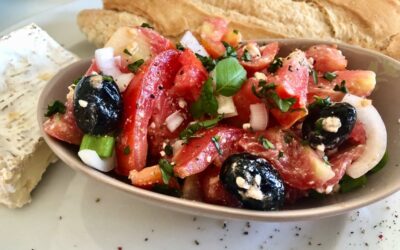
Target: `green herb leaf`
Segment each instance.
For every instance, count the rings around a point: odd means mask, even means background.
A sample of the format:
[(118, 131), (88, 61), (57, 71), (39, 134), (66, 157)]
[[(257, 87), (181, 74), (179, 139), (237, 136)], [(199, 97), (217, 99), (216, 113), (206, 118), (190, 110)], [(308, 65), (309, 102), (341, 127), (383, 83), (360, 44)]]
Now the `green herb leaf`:
[(173, 170), (174, 166), (169, 162), (165, 159), (160, 159), (159, 162), (159, 166), (161, 171), (162, 177), (164, 184), (168, 184), (170, 179), (173, 175)]
[(233, 32), (234, 34), (238, 34), (240, 32), (236, 29), (234, 29)]
[(139, 26), (146, 28), (154, 29), (155, 28), (151, 25), (147, 23), (143, 23)]
[(196, 56), (201, 62), (208, 72), (212, 71), (215, 67), (216, 65), (216, 61), (210, 57), (199, 55), (201, 54), (195, 53)]
[(129, 51), (129, 50), (125, 48), (123, 51), (124, 53), (130, 56), (132, 56), (132, 55)]
[(327, 80), (330, 81), (334, 80), (337, 76), (336, 73), (332, 72), (326, 72), (323, 77)]
[(218, 106), (218, 102), (214, 94), (213, 86), (212, 82), (212, 78), (209, 78), (204, 84), (202, 87), (201, 93), (199, 98), (193, 103), (190, 109), (190, 111), (193, 117), (197, 119), (207, 114), (212, 116), (217, 114)]
[(225, 48), (225, 52), (223, 56), (220, 58), (218, 59), (223, 60), (221, 59), (232, 57), (237, 58), (237, 53), (235, 49), (226, 42), (224, 41), (222, 41), (223, 44)]
[(280, 98), (276, 92), (274, 91), (269, 93), (269, 97), (274, 103), (280, 111), (284, 112), (288, 112), (291, 107), (293, 106), (296, 101), (296, 99), (294, 98)]
[(258, 139), (259, 143), (266, 149), (275, 149), (274, 143), (273, 145), (268, 139), (267, 140), (264, 136), (260, 136)]
[(277, 57), (279, 58), (275, 58), (268, 68), (268, 72), (273, 73), (275, 73), (281, 66), (282, 68), (283, 63), (281, 58)]
[(312, 69), (311, 72), (313, 79), (315, 85), (318, 85), (318, 75), (315, 69)]
[(240, 64), (236, 58), (227, 58), (218, 62), (215, 69), (216, 83), (216, 93), (225, 96), (232, 96), (239, 91), (242, 85), (246, 79), (246, 71)]
[(152, 191), (163, 194), (175, 197), (179, 197), (178, 198), (182, 196), (182, 192), (178, 189), (174, 188), (171, 188), (169, 185), (165, 184), (155, 184), (152, 189)]
[(213, 127), (217, 125), (220, 120), (222, 120), (223, 116), (222, 115), (213, 119), (201, 121), (191, 124), (179, 134), (180, 139), (184, 140), (186, 142), (195, 135), (196, 132), (202, 129), (208, 129)]
[(176, 49), (179, 50), (183, 51), (185, 48), (179, 41), (176, 45)]
[(57, 113), (65, 114), (66, 110), (66, 109), (65, 105), (61, 102), (57, 100), (50, 105), (48, 105), (47, 110), (46, 114), (45, 112), (45, 117), (49, 117)]
[(284, 152), (283, 151), (279, 151), (278, 155), (278, 159), (282, 158), (284, 156)]
[(140, 67), (144, 62), (144, 60), (142, 59), (140, 59), (130, 64), (128, 64), (128, 68), (131, 72), (136, 73)]
[(322, 108), (327, 107), (331, 105), (331, 101), (329, 96), (325, 98), (321, 98), (317, 96), (314, 97), (315, 101), (308, 106), (309, 109), (320, 108)]
[(345, 175), (341, 180), (339, 183), (340, 187), (340, 192), (345, 193), (349, 192), (362, 187), (363, 186), (367, 183), (367, 179), (366, 175), (364, 175), (358, 178), (354, 179), (350, 177), (347, 175)]
[(348, 93), (348, 89), (346, 88), (345, 83), (346, 83), (345, 80), (342, 80), (341, 84), (340, 85), (340, 86), (336, 84), (334, 88), (335, 91), (340, 91), (344, 93)]
[(84, 76), (82, 76), (78, 78), (73, 81), (73, 85), (75, 85), (76, 86), (80, 81), (83, 77)]
[(213, 136), (211, 139), (215, 147), (216, 148), (219, 155), (222, 155), (223, 153), (219, 143), (219, 136)]
[(384, 155), (377, 165), (368, 172), (367, 174), (373, 174), (381, 170), (386, 164), (388, 160), (388, 152), (386, 151)]
[(164, 150), (165, 154), (168, 156), (172, 156), (173, 152), (173, 147), (168, 143), (167, 143), (163, 150)]
[(257, 91), (255, 86), (253, 84), (252, 89), (252, 91), (254, 95), (260, 98), (268, 97), (267, 96), (267, 94), (269, 90), (272, 90), (276, 88), (276, 85), (273, 83), (269, 83), (267, 84), (265, 80), (259, 80), (259, 87), (260, 87), (258, 91)]
[(126, 146), (123, 151), (124, 155), (129, 155), (131, 152), (130, 146)]
[(250, 54), (247, 49), (245, 49), (243, 54), (241, 58), (243, 61), (251, 61), (252, 58)]

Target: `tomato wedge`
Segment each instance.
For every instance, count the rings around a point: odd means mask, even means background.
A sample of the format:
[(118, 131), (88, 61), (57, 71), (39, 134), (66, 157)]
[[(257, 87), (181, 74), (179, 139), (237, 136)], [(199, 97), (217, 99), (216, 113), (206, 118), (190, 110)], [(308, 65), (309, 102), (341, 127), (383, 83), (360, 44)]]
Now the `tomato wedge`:
[(200, 34), (201, 42), (204, 47), (210, 56), (215, 59), (221, 57), (225, 52), (225, 47), (221, 41), (224, 35), (228, 30), (228, 23), (225, 19), (219, 18), (209, 18), (204, 21), (201, 27)]
[(174, 172), (176, 176), (183, 178), (202, 172), (216, 159), (221, 162), (220, 156), (215, 144), (212, 140), (213, 137), (218, 138), (218, 143), (223, 155), (228, 156), (232, 145), (241, 137), (243, 133), (241, 129), (226, 127), (217, 127), (195, 134), (199, 137), (192, 138), (173, 158), (172, 161), (175, 162)]
[(158, 97), (163, 88), (172, 82), (180, 66), (178, 60), (179, 56), (179, 52), (175, 50), (167, 50), (156, 56), (144, 66), (141, 69), (138, 74), (134, 77), (123, 95), (124, 107), (122, 131), (117, 140), (116, 148), (117, 158), (117, 165), (116, 172), (127, 177), (132, 169), (140, 170), (145, 167), (148, 147), (147, 138), (147, 128), (154, 109), (155, 102), (155, 98)]
[[(240, 48), (237, 52), (240, 62), (245, 69), (250, 73), (254, 73), (258, 71), (261, 71), (267, 68), (272, 61), (273, 61), (279, 50), (279, 45), (277, 42), (273, 42), (266, 45), (260, 47), (257, 42), (250, 42)], [(250, 58), (247, 59), (246, 60), (244, 54), (246, 50)]]
[(322, 72), (334, 71), (343, 70), (347, 67), (347, 61), (340, 50), (338, 50), (336, 45), (316, 45), (309, 48), (306, 52), (306, 56), (313, 59), (313, 65), (315, 70)]
[(146, 37), (149, 44), (150, 44), (150, 48), (153, 55), (156, 55), (162, 52), (170, 49), (174, 49), (174, 45), (172, 44), (170, 40), (164, 37), (157, 32), (152, 29), (148, 28), (138, 27), (136, 28)]
[(208, 77), (208, 73), (200, 61), (190, 49), (185, 49), (179, 58), (179, 62), (182, 64), (182, 68), (181, 68), (176, 76), (175, 80), (174, 85), (170, 91), (172, 95), (185, 98), (188, 101), (193, 101), (197, 100), (200, 95), (202, 86), (204, 82)]

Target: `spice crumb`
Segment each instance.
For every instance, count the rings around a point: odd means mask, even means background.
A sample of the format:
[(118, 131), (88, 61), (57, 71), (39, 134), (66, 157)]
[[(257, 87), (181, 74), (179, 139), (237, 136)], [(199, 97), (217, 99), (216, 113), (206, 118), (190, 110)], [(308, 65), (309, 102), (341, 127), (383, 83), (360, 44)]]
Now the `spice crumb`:
[(244, 235), (248, 235), (250, 233), (248, 231), (244, 231), (243, 234)]
[(95, 202), (98, 203), (99, 203), (101, 199), (100, 198), (96, 198)]
[(197, 219), (197, 217), (193, 217), (193, 218), (194, 223)]
[(145, 241), (147, 242), (148, 240), (147, 236), (144, 240)]
[(64, 218), (61, 216), (59, 216), (59, 220), (62, 220)]
[(194, 240), (194, 242), (197, 246), (198, 245), (200, 244), (198, 240)]

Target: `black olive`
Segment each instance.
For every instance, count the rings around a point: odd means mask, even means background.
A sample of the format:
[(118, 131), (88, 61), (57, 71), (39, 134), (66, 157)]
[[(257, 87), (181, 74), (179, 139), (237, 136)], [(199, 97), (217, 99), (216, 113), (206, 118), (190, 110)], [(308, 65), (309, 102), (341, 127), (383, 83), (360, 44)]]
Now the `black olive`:
[[(325, 149), (333, 149), (338, 147), (346, 140), (353, 129), (357, 119), (357, 114), (356, 110), (352, 105), (342, 102), (344, 103), (335, 103), (322, 107), (315, 105), (310, 106), (309, 113), (305, 119), (302, 126), (302, 135), (304, 140), (308, 141), (311, 147), (316, 148), (323, 143)], [(327, 119), (340, 119), (340, 126), (336, 132), (333, 130), (328, 131), (324, 128), (323, 123)]]
[(102, 135), (109, 134), (115, 131), (118, 127), (122, 112), (122, 99), (118, 87), (112, 78), (113, 77), (98, 75), (84, 76), (76, 85), (74, 95), (74, 115), (76, 119), (78, 127), (85, 133), (97, 135)]
[(246, 153), (240, 153), (229, 156), (224, 162), (220, 174), (220, 179), (225, 188), (234, 195), (242, 202), (244, 207), (257, 210), (277, 210), (282, 207), (285, 199), (285, 188), (282, 180), (279, 175), (268, 161), (262, 158)]

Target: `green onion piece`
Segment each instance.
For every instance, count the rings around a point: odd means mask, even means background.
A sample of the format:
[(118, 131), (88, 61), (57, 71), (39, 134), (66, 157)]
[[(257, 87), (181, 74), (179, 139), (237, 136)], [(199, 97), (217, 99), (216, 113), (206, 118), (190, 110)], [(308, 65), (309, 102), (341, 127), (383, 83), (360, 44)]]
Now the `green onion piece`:
[(173, 175), (174, 174), (173, 171), (174, 166), (169, 162), (165, 159), (160, 159), (159, 164), (160, 169), (161, 171), (162, 177), (164, 184), (168, 184), (170, 179)]
[(340, 182), (340, 192), (345, 193), (352, 191), (356, 189), (360, 188), (365, 185), (367, 181), (367, 177), (364, 175), (358, 178), (354, 179), (346, 175), (345, 175)]
[(384, 155), (380, 161), (374, 168), (370, 170), (367, 174), (373, 174), (381, 170), (386, 164), (388, 160), (388, 152), (386, 151)]
[(115, 143), (115, 138), (111, 136), (105, 135), (107, 136), (98, 136), (87, 134), (85, 134), (83, 138), (80, 146), (80, 150), (88, 149), (96, 151), (99, 156), (103, 158), (107, 158), (112, 156)]
[(132, 73), (136, 73), (140, 67), (144, 62), (144, 60), (142, 59), (140, 59), (130, 64), (128, 64), (128, 68)]

